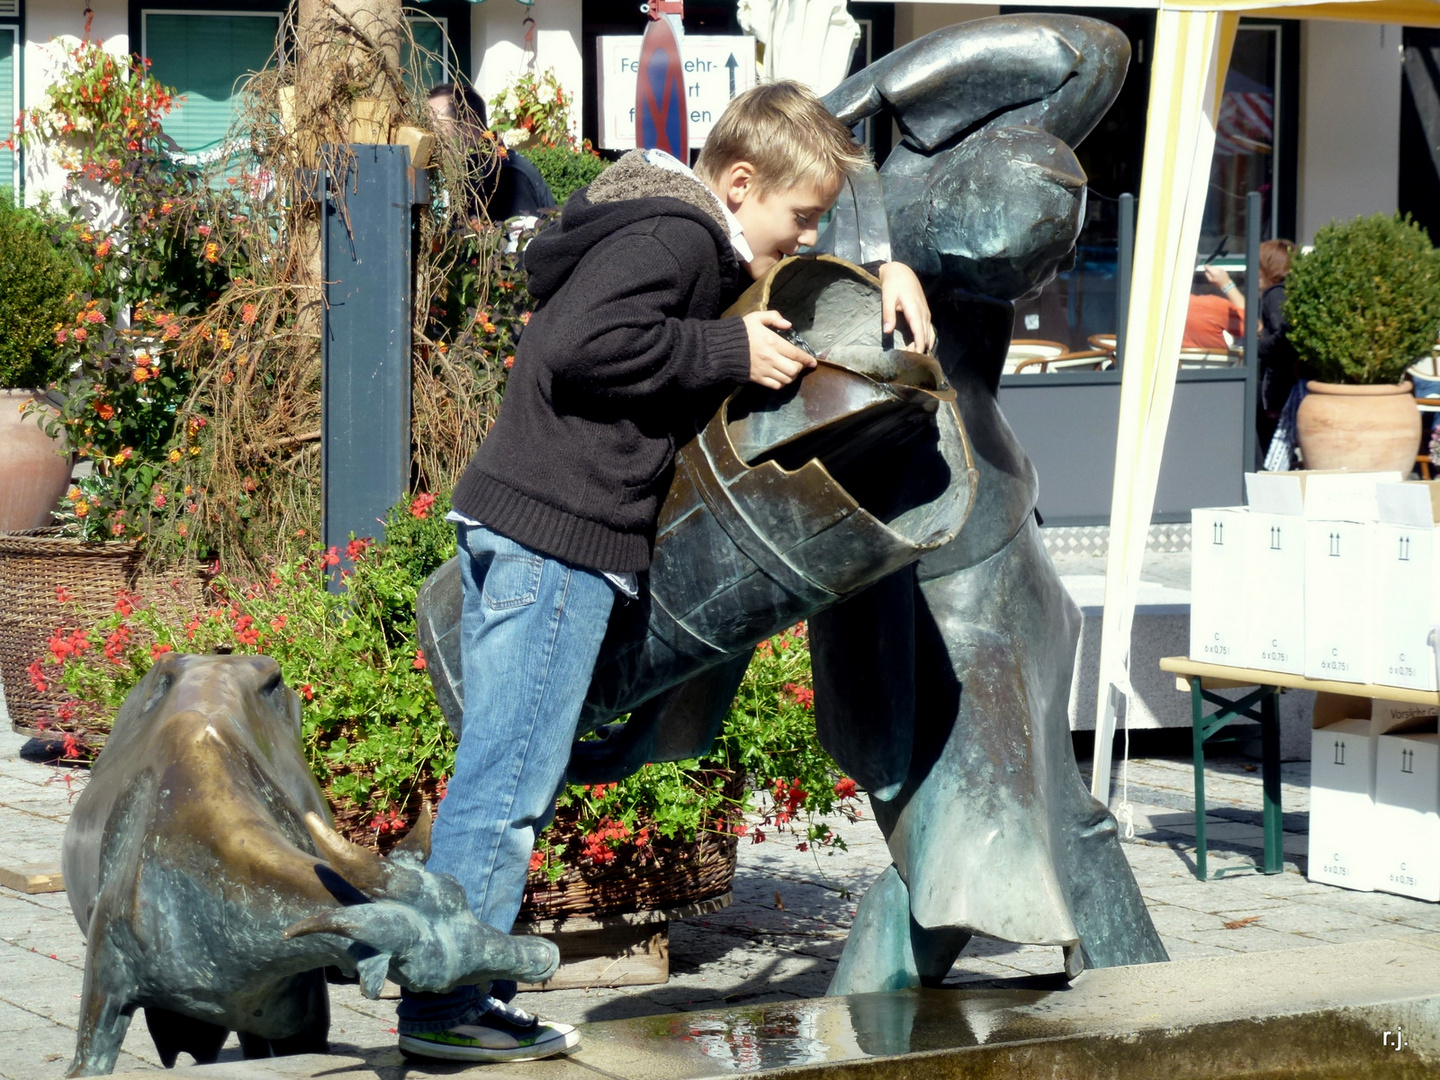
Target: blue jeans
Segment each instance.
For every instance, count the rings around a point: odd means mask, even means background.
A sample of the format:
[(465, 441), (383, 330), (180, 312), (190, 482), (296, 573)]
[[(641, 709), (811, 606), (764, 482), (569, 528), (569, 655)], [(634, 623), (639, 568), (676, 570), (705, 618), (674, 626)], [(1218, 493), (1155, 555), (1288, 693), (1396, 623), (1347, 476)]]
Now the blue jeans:
[[(462, 624), (463, 723), (455, 767), (435, 823), (427, 871), (450, 874), (463, 885), (471, 909), (480, 921), (508, 933), (519, 910), (536, 834), (550, 822), (563, 781), (577, 724), (614, 601), (614, 589), (604, 575), (544, 556), (485, 527), (457, 525), (463, 593)], [(463, 986), (441, 995), (405, 992), (398, 1012), (402, 1034), (441, 1030), (483, 1014), (491, 1005), (486, 987)]]

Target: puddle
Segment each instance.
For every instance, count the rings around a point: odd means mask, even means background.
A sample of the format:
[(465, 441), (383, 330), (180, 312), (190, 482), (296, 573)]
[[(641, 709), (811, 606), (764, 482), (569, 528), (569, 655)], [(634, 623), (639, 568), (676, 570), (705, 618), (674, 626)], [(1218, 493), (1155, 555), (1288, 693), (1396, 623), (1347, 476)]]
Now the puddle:
[[(681, 1078), (766, 1070), (832, 1076), (837, 1080), (1118, 1080), (1140, 1077), (1187, 1080), (1414, 1080), (1440, 1075), (1440, 998), (1424, 998), (1388, 1006), (1342, 1009), (1184, 1027), (1155, 1027), (1133, 1034), (1088, 1034), (1064, 1005), (1065, 991), (999, 989), (995, 990), (921, 990), (758, 1005), (636, 1020), (628, 1043), (648, 1043), (671, 1061), (669, 1067), (642, 1070), (646, 1076)], [(1126, 1019), (1118, 1015), (1104, 1027), (1125, 1027)]]

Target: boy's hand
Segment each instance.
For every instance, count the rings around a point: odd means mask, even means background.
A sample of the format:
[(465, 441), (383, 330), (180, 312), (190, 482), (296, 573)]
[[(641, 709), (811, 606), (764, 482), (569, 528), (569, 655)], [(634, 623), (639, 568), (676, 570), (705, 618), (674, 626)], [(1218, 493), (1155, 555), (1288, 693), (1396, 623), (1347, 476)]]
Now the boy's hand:
[(880, 267), (877, 274), (882, 286), (882, 316), (884, 333), (889, 334), (895, 331), (897, 311), (903, 313), (909, 326), (913, 349), (927, 353), (933, 348), (935, 339), (930, 312), (920, 281), (913, 271), (903, 263), (887, 262)]
[(743, 317), (749, 339), (750, 353), (750, 380), (771, 389), (780, 389), (790, 383), (804, 371), (816, 367), (817, 359), (776, 333), (775, 329), (786, 330), (792, 326), (778, 311), (768, 310), (749, 313)]

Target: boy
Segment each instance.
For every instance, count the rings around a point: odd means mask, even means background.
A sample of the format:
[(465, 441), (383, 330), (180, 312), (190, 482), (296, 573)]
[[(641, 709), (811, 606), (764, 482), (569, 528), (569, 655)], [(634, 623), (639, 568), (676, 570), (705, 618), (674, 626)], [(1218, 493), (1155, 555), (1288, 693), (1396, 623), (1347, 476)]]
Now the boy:
[[(790, 325), (774, 310), (717, 320), (745, 284), (817, 238), (817, 221), (834, 202), (847, 173), (868, 164), (862, 150), (812, 93), (793, 82), (759, 86), (734, 100), (718, 122), (693, 172), (671, 157), (652, 151), (631, 152), (568, 201), (559, 223), (532, 241), (524, 255), (530, 290), (540, 303), (520, 343), (499, 418), (453, 493), (463, 579), (462, 664), (465, 693), (463, 732), (452, 777), (435, 826), (428, 869), (457, 877), (478, 919), (508, 932), (519, 910), (535, 834), (550, 820), (615, 594), (638, 596), (637, 574), (648, 568), (658, 510), (670, 478), (674, 448), (714, 411), (723, 396), (746, 379), (778, 390), (816, 361), (775, 332)], [(567, 1051), (580, 1041), (575, 1028), (534, 1018), (492, 997), (485, 987), (461, 987), (443, 996), (406, 993), (400, 1008), (400, 1047), (406, 1054), (469, 1061), (529, 1060)], [(880, 269), (887, 330), (902, 310), (920, 347), (930, 346), (929, 315), (918, 280), (906, 267), (890, 263)]]

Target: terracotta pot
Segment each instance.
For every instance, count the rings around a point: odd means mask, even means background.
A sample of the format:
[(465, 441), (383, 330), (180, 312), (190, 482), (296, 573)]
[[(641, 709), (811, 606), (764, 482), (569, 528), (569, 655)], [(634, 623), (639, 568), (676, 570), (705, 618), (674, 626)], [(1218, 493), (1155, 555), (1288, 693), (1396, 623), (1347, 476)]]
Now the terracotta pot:
[(1358, 471), (1397, 471), (1407, 478), (1414, 466), (1421, 435), (1420, 415), (1412, 394), (1412, 384), (1350, 385), (1311, 381), (1298, 413), (1297, 433), (1306, 469), (1348, 469)]
[(22, 417), (19, 408), (33, 397), (29, 391), (0, 391), (0, 531), (14, 531), (38, 528), (52, 524), (50, 511), (57, 506), (69, 483), (72, 467), (69, 458), (58, 453), (61, 444), (44, 433), (33, 415)]

